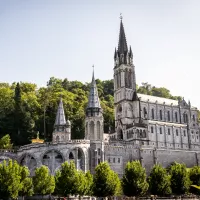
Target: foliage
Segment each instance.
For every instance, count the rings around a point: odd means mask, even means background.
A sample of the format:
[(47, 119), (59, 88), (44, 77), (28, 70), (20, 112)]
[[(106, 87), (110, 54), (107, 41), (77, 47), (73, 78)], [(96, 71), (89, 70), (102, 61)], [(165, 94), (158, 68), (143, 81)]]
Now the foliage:
[(19, 193), (22, 189), (21, 178), (21, 168), (17, 162), (15, 161), (9, 160), (8, 163), (5, 161), (4, 162), (0, 164), (0, 196), (5, 198), (12, 197), (10, 198), (15, 199), (17, 198)]
[(94, 179), (93, 192), (94, 196), (101, 197), (106, 197), (115, 195), (119, 193), (121, 188), (121, 186), (119, 178), (117, 174), (112, 170), (110, 168), (109, 164), (106, 162), (101, 162), (95, 169)]
[[(200, 166), (195, 166), (189, 170), (189, 175), (191, 182), (192, 185), (195, 185), (200, 186)], [(190, 192), (198, 194), (200, 194), (200, 190), (194, 189), (192, 189), (196, 187), (191, 187), (190, 190)]]
[(171, 183), (172, 193), (177, 194), (183, 194), (187, 193), (191, 184), (191, 182), (189, 178), (189, 173), (187, 171), (185, 164), (176, 163), (176, 162), (173, 164), (172, 164), (169, 170), (169, 172), (171, 176)]
[(32, 178), (29, 177), (30, 175), (29, 169), (27, 167), (23, 166), (21, 168), (21, 180), (22, 188), (19, 193), (19, 195), (23, 197), (26, 196), (32, 196), (33, 192), (33, 187)]
[(49, 169), (45, 166), (44, 165), (36, 169), (35, 172), (35, 176), (33, 178), (34, 192), (37, 194), (43, 194), (41, 195), (49, 194), (53, 193), (55, 188), (55, 180), (53, 176), (51, 174), (50, 176)]
[(149, 178), (148, 176), (149, 189), (151, 194), (156, 195), (163, 196), (171, 194), (171, 187), (170, 177), (167, 173), (166, 169), (164, 168), (160, 165), (154, 165), (154, 166), (151, 171)]
[(69, 162), (71, 163), (66, 162), (62, 164), (61, 169), (57, 171), (55, 176), (56, 186), (55, 193), (56, 193), (63, 196), (67, 196), (71, 194), (71, 195), (75, 195), (79, 194), (80, 196), (87, 195), (91, 194), (92, 176), (90, 173), (90, 172), (85, 173), (82, 171), (77, 171), (75, 166), (74, 162)]
[(124, 175), (122, 179), (122, 185), (123, 191), (126, 196), (139, 196), (145, 194), (148, 189), (148, 185), (149, 186), (146, 180), (146, 173), (145, 168), (143, 168), (139, 161), (131, 161), (133, 162), (128, 162), (126, 165)]
[[(15, 146), (22, 145), (30, 143), (31, 139), (36, 137), (36, 134), (39, 130), (41, 138), (43, 138), (47, 141), (51, 141), (54, 122), (60, 96), (62, 96), (66, 117), (71, 121), (72, 127), (72, 139), (84, 139), (84, 129), (85, 109), (87, 104), (90, 85), (89, 83), (82, 83), (78, 81), (70, 81), (66, 78), (62, 80), (54, 77), (51, 77), (47, 83), (47, 87), (43, 87), (37, 88), (37, 84), (23, 82), (10, 84), (6, 83), (0, 83), (0, 120), (1, 124), (0, 129), (0, 137), (4, 137), (5, 133), (9, 133), (11, 140)], [(113, 80), (107, 80), (103, 81), (96, 79), (101, 105), (103, 109), (104, 123), (104, 133), (112, 132), (115, 130), (114, 117), (114, 85)], [(138, 87), (138, 93), (140, 93), (174, 99), (180, 99), (181, 97), (172, 96), (169, 90), (163, 87), (158, 88), (148, 83), (142, 83), (142, 85)]]
[(0, 149), (11, 149), (12, 147), (10, 136), (7, 134), (1, 138), (0, 141)]

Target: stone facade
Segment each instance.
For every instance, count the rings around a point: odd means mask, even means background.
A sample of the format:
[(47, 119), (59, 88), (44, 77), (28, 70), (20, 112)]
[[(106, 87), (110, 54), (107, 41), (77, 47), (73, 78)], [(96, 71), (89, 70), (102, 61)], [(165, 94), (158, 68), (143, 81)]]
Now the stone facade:
[(23, 146), (16, 152), (0, 151), (0, 161), (11, 158), (16, 160), (22, 165), (28, 166), (33, 176), (35, 168), (44, 165), (48, 166), (51, 173), (54, 174), (64, 161), (74, 161), (77, 169), (85, 171), (90, 170), (93, 174), (95, 168), (100, 162), (107, 161), (113, 169), (122, 177), (125, 166), (128, 161), (139, 160), (149, 173), (151, 168), (154, 164), (159, 163), (166, 167), (175, 161), (179, 162), (183, 162), (189, 167), (200, 164), (200, 155), (199, 124), (197, 120), (197, 108), (191, 106), (190, 102), (187, 102), (183, 99), (178, 101), (174, 100), (141, 94), (136, 93), (136, 84), (135, 67), (133, 63), (133, 55), (131, 47), (128, 50), (123, 24), (121, 20), (118, 49), (114, 52), (114, 93), (115, 127), (115, 132), (107, 134), (103, 132), (104, 119), (103, 118), (103, 111), (100, 104), (97, 88), (93, 71), (90, 93), (86, 110), (85, 129), (85, 140), (71, 140), (71, 125), (70, 121), (65, 119), (62, 98), (60, 101), (55, 122), (52, 143), (36, 144), (31, 144)]

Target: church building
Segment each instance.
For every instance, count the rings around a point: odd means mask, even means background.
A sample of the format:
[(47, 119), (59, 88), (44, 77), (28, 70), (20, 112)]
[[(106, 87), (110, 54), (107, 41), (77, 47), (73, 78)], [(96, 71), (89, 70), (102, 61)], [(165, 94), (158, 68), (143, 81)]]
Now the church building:
[(200, 164), (200, 155), (199, 124), (197, 120), (197, 109), (183, 99), (180, 101), (152, 96), (137, 93), (136, 88), (136, 74), (131, 46), (128, 47), (123, 23), (121, 18), (118, 46), (114, 53), (114, 102), (115, 124), (115, 133), (104, 133), (103, 126), (104, 128), (103, 110), (100, 103), (98, 92), (93, 72), (87, 107), (85, 113), (85, 138), (80, 140), (71, 140), (71, 124), (69, 120), (66, 120), (62, 98), (60, 100), (55, 121), (53, 134), (51, 143), (43, 143), (39, 142), (21, 146), (17, 152), (7, 151), (0, 152), (0, 161), (7, 159), (16, 159), (21, 165), (25, 165), (30, 169), (31, 175), (34, 175), (35, 168), (45, 164), (53, 175), (61, 166), (64, 161), (74, 161), (77, 169), (85, 171), (90, 170), (93, 174), (95, 168), (100, 162), (107, 161), (113, 170), (117, 172), (120, 177), (123, 175), (125, 166), (128, 161), (139, 160), (149, 173), (153, 165), (158, 163), (166, 167), (175, 161), (184, 163), (189, 167)]

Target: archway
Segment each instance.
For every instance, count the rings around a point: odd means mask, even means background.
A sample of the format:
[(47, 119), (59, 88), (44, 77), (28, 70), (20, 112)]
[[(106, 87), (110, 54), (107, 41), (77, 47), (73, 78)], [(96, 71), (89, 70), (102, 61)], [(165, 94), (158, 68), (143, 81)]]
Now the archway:
[(122, 129), (119, 128), (117, 132), (117, 138), (121, 140), (123, 140), (123, 133)]
[(26, 155), (22, 156), (22, 158), (20, 162), (20, 163), (22, 166), (26, 166), (28, 167), (30, 172), (30, 176), (34, 176), (35, 174), (35, 170), (37, 166), (37, 164), (36, 160), (33, 156), (29, 154), (24, 154)]
[(42, 160), (42, 164), (48, 167), (51, 173), (54, 174), (56, 169), (58, 169), (64, 161), (63, 157), (59, 151), (55, 150), (52, 150), (48, 151), (43, 155)]

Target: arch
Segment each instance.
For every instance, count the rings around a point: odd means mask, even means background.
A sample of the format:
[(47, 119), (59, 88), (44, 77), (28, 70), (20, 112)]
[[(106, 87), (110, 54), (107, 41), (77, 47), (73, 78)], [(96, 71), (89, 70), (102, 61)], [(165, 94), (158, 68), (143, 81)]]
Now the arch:
[(133, 109), (131, 104), (129, 103), (127, 103), (127, 117), (129, 118), (133, 118)]
[(30, 172), (30, 176), (34, 176), (35, 174), (35, 170), (37, 167), (37, 161), (35, 157), (34, 156), (34, 155), (27, 153), (26, 153), (22, 155), (19, 160), (20, 165), (25, 166), (27, 166)]
[(146, 107), (143, 107), (143, 115), (144, 119), (147, 119), (147, 112)]
[(92, 120), (90, 123), (90, 135), (93, 139), (94, 137), (94, 122)]
[(83, 170), (84, 172), (85, 168), (85, 165), (84, 167), (85, 163), (85, 155), (82, 149), (80, 148), (78, 148), (78, 153), (77, 158), (78, 156), (77, 165), (77, 169), (79, 170)]
[(117, 132), (117, 138), (123, 140), (123, 132), (121, 128), (119, 128)]
[(100, 132), (101, 134), (100, 127), (101, 129), (100, 124), (100, 123), (101, 122), (97, 121), (97, 139), (100, 139)]
[(60, 140), (58, 134), (56, 137), (56, 141), (58, 144)]
[(74, 160), (74, 156), (72, 152), (70, 152), (69, 155), (69, 160)]
[(42, 156), (42, 164), (48, 167), (51, 173), (53, 174), (55, 173), (55, 169), (56, 169), (61, 166), (61, 165), (64, 161), (64, 157), (61, 152), (55, 149), (51, 149), (53, 150), (49, 150), (45, 152)]

